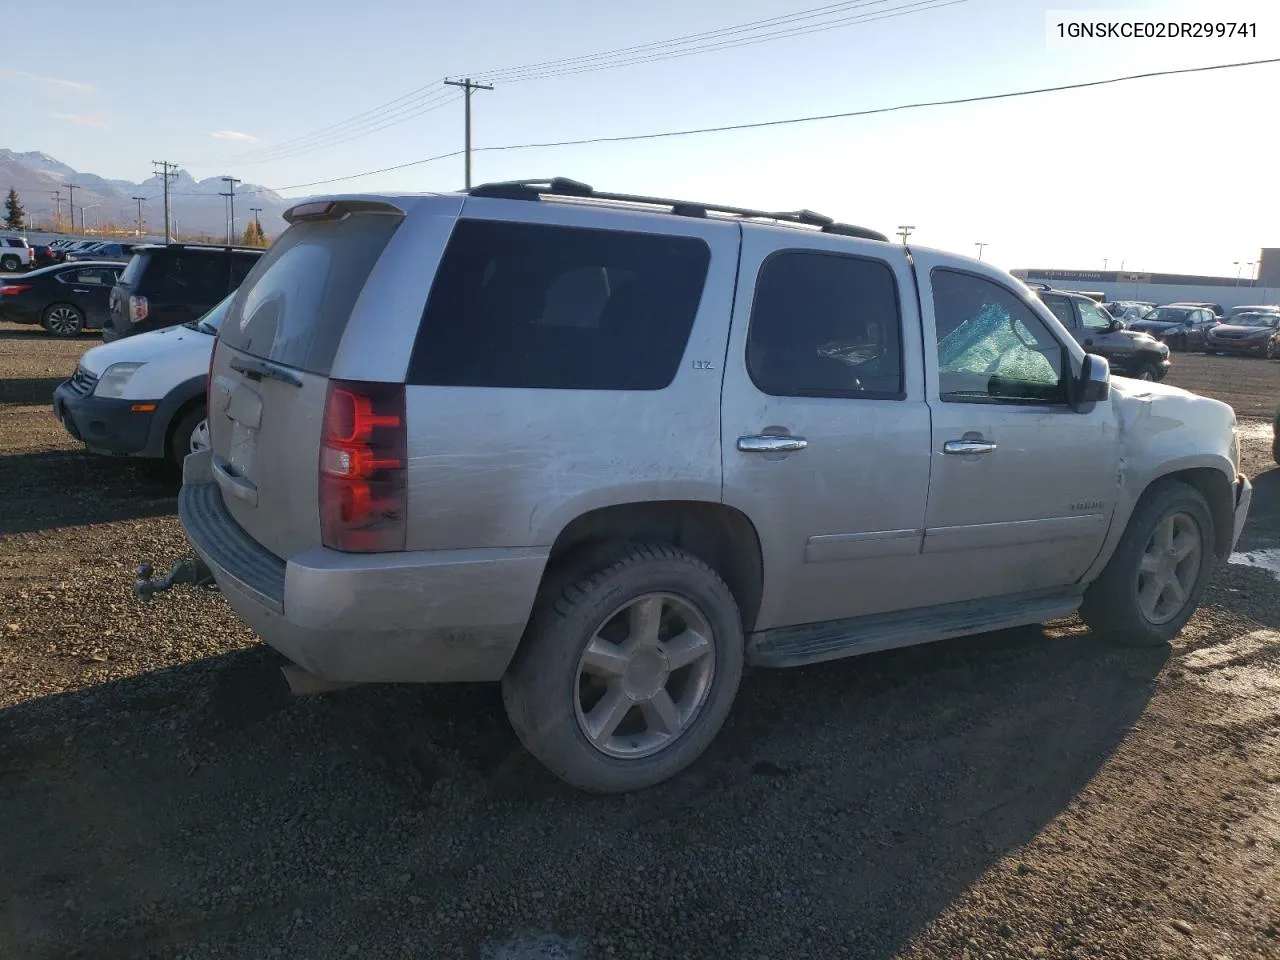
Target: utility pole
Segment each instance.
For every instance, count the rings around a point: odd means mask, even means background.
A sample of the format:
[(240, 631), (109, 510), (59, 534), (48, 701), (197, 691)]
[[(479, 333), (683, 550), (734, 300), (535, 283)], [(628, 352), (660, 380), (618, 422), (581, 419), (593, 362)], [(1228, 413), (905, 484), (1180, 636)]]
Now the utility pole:
[(136, 196), (131, 198), (137, 202), (138, 206), (138, 222), (137, 235), (140, 240), (143, 235), (143, 225), (142, 204), (146, 198)]
[(70, 195), (68, 200), (69, 205), (71, 233), (75, 234), (75, 218), (74, 191), (78, 186), (71, 184), (67, 184), (68, 190)]
[(254, 220), (259, 232), (261, 231), (259, 215), (263, 208), (259, 207), (251, 207), (250, 210), (254, 215)]
[(982, 261), (984, 248), (989, 244), (985, 242), (975, 242), (975, 246), (977, 247), (978, 251), (978, 257), (979, 261)]
[(903, 245), (905, 245), (909, 236), (915, 229), (915, 227), (910, 225), (900, 225), (897, 231), (897, 235), (901, 237)]
[(243, 181), (227, 176), (219, 178), (223, 181), (229, 183), (229, 191), (219, 194), (228, 197), (229, 203), (229, 215), (227, 239), (228, 246), (232, 245), (235, 226), (234, 207), (234, 196), (235, 184)]
[(61, 198), (61, 190), (55, 191), (50, 194), (55, 203), (55, 217), (54, 221), (55, 227), (61, 220), (60, 210)]
[(164, 202), (165, 244), (171, 243), (171, 217), (170, 184), (178, 175), (177, 166), (166, 161), (153, 161), (153, 169), (160, 166), (161, 170), (158, 175), (162, 176)]
[(473, 82), (469, 77), (461, 81), (451, 80), (444, 80), (445, 85), (454, 86), (464, 89), (464, 119), (465, 129), (464, 136), (465, 176), (465, 189), (471, 188), (471, 95), (474, 90), (483, 90), (492, 91), (494, 86)]

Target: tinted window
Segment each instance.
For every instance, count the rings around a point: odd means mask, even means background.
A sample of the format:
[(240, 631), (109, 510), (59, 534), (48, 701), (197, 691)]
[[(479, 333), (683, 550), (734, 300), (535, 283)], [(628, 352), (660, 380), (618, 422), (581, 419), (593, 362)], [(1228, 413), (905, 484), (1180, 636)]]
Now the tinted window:
[(301, 222), (290, 227), (256, 263), (237, 292), (220, 335), (233, 348), (317, 374), (327, 376), (353, 306), (372, 269), (400, 222), (400, 217), (365, 213), (337, 221)]
[(1050, 296), (1042, 296), (1043, 301), (1065, 327), (1070, 330), (1075, 328), (1077, 324), (1070, 301), (1066, 297)]
[(410, 363), (409, 383), (434, 385), (612, 390), (659, 390), (674, 380), (697, 311), (710, 259), (709, 247), (700, 239), (618, 231), (462, 219), (456, 225), (432, 286)]
[(73, 272), (70, 279), (72, 283), (91, 285), (114, 285), (116, 278), (116, 271), (109, 268), (102, 268), (98, 267), (84, 269)]
[(259, 259), (259, 255), (251, 255), (237, 254), (233, 256), (230, 281), (232, 290), (240, 286)]
[(218, 300), (228, 292), (230, 258), (224, 255), (190, 251), (174, 251), (158, 256), (154, 256), (144, 282), (145, 292), (154, 297), (174, 300), (182, 303), (203, 304)]
[(753, 381), (764, 392), (775, 396), (900, 397), (903, 393), (901, 328), (897, 286), (891, 269), (884, 262), (847, 256), (809, 252), (790, 252), (773, 255), (764, 263), (756, 284), (747, 345), (747, 366)]
[(938, 268), (931, 273), (938, 342), (939, 395), (945, 401), (1066, 402), (1065, 351), (1036, 314), (1010, 290), (982, 277)]
[(120, 276), (118, 282), (131, 287), (135, 286), (145, 270), (150, 260), (150, 254), (135, 254), (131, 259)]

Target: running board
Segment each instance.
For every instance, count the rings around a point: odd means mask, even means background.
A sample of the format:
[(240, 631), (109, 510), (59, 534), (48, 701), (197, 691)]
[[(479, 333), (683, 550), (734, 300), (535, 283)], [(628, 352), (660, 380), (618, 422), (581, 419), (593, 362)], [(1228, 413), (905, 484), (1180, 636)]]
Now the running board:
[(750, 664), (767, 667), (793, 667), (895, 648), (932, 642), (960, 636), (1041, 623), (1075, 613), (1083, 598), (1076, 587), (1069, 591), (1044, 591), (940, 605), (932, 607), (759, 631), (748, 636), (747, 659)]

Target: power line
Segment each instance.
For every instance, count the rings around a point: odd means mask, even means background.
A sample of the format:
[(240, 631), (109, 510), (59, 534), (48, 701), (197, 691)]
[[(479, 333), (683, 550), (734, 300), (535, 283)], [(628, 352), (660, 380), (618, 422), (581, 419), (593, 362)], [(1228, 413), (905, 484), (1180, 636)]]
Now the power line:
[(444, 80), (445, 86), (458, 87), (464, 90), (465, 107), (464, 112), (464, 177), (465, 189), (471, 189), (471, 99), (473, 91), (478, 90), (493, 91), (493, 86), (475, 82), (469, 76), (461, 81), (449, 80)]
[[(472, 152), (491, 152), (651, 140), (736, 131), (859, 117), (933, 107), (960, 105), (1083, 89), (1144, 79), (1206, 72), (1280, 63), (1279, 57), (1187, 68), (1176, 68), (1075, 83), (951, 99), (917, 102), (834, 113), (754, 122), (639, 134), (584, 138), (569, 140), (475, 147)], [(465, 151), (456, 150), (450, 152), (367, 171), (306, 183), (270, 188), (273, 193), (325, 185), (398, 170), (460, 156)], [(253, 192), (265, 192), (268, 188), (263, 188)]]
[[(815, 8), (675, 38), (579, 56), (471, 74), (510, 82), (563, 76), (652, 62), (750, 45), (917, 13), (963, 3), (969, 0), (846, 0)], [(425, 85), (366, 111), (299, 137), (227, 158), (236, 164), (257, 163), (286, 159), (300, 153), (322, 149), (382, 130), (451, 103), (431, 99), (431, 85)], [(886, 10), (865, 12), (830, 20), (836, 14), (887, 3), (899, 4)], [(826, 17), (821, 23), (802, 23)], [(727, 39), (745, 33), (758, 34)]]

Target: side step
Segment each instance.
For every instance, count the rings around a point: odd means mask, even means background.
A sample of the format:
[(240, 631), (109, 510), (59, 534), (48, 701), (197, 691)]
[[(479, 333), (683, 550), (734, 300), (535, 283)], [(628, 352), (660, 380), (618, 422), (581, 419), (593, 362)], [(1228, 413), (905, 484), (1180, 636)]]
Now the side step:
[(1040, 623), (1073, 614), (1083, 599), (1077, 587), (1069, 591), (1053, 590), (945, 604), (927, 608), (771, 629), (750, 634), (747, 644), (747, 659), (750, 664), (768, 667), (792, 667), (989, 631)]

